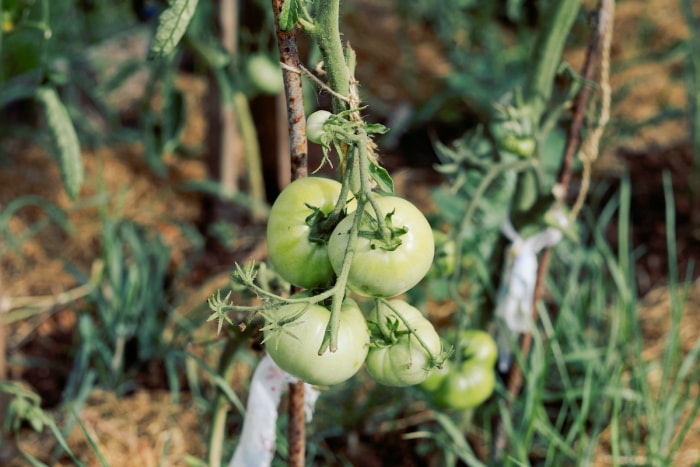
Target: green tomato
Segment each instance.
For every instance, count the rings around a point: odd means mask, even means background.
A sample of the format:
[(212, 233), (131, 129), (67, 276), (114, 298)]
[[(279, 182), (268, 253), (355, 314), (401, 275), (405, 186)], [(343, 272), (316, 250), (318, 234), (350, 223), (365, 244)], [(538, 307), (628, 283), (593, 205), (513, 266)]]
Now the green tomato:
[(477, 407), (489, 398), (495, 387), (495, 374), (492, 366), (488, 366), (478, 361), (467, 361), (461, 365), (461, 368), (449, 370), (433, 393), (433, 399), (438, 406), (445, 408), (462, 410)]
[(329, 119), (332, 114), (325, 110), (318, 110), (308, 116), (306, 122), (306, 134), (308, 140), (314, 143), (320, 144), (324, 133), (324, 124)]
[(284, 87), (282, 71), (280, 65), (272, 60), (268, 55), (260, 53), (252, 55), (246, 63), (246, 69), (248, 77), (257, 90), (267, 94), (277, 94), (282, 91)]
[(498, 353), (497, 344), (490, 334), (484, 331), (476, 329), (462, 331), (459, 335), (459, 346), (462, 350), (462, 354), (466, 362), (473, 361), (479, 362), (488, 367), (493, 367), (497, 358)]
[[(383, 302), (376, 302), (373, 315), (378, 323), (378, 330), (391, 329), (390, 335), (382, 335), (383, 339), (375, 339), (374, 345), (369, 351), (366, 362), (366, 367), (371, 377), (380, 384), (391, 386), (401, 387), (419, 384), (425, 380), (435, 365), (434, 359), (441, 355), (442, 345), (439, 336), (430, 322), (422, 314), (418, 309), (401, 300), (392, 300), (387, 303)], [(415, 336), (418, 335), (428, 348), (428, 353)], [(406, 324), (416, 334), (408, 334)], [(397, 312), (403, 319), (399, 319)]]
[(451, 365), (448, 361), (444, 361), (441, 367), (436, 368), (431, 371), (426, 379), (420, 384), (420, 388), (429, 393), (435, 392), (441, 385), (444, 380), (452, 370)]
[(293, 304), (285, 305), (268, 313), (276, 320), (288, 318), (302, 312), (300, 317), (278, 327), (270, 327), (269, 322), (265, 334), (265, 344), (268, 354), (281, 369), (307, 383), (315, 385), (326, 386), (338, 384), (352, 377), (361, 367), (369, 351), (370, 336), (366, 321), (357, 303), (351, 299), (345, 299), (341, 307), (341, 311), (337, 350), (333, 353), (328, 350), (319, 356), (318, 352), (323, 340), (331, 314), (329, 310), (321, 305)]
[(314, 220), (320, 216), (324, 216), (332, 211), (340, 195), (341, 184), (334, 180), (317, 177), (305, 177), (297, 180), (288, 185), (278, 196), (271, 209), (267, 226), (267, 242), (269, 259), (277, 272), (287, 281), (297, 286), (305, 288), (321, 287), (329, 284), (335, 275), (328, 256), (327, 237), (314, 230)]
[[(356, 243), (348, 278), (348, 287), (357, 294), (370, 297), (392, 297), (402, 294), (414, 286), (426, 275), (432, 264), (435, 246), (431, 226), (421, 212), (410, 201), (394, 196), (377, 196), (376, 201), (382, 213), (390, 219), (387, 223), (397, 229), (404, 229), (405, 233), (393, 234), (389, 244), (377, 237), (377, 224), (374, 211), (370, 204), (366, 205), (361, 224), (359, 236)], [(331, 235), (328, 244), (329, 257), (333, 268), (338, 275), (341, 271), (354, 217), (349, 215), (339, 223)]]

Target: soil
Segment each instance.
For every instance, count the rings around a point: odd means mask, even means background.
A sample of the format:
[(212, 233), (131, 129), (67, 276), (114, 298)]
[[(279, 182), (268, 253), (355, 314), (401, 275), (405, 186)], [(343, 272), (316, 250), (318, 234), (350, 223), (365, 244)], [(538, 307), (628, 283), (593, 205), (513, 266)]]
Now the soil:
[[(681, 348), (687, 352), (700, 335), (700, 279), (691, 265), (700, 263), (700, 204), (690, 188), (694, 169), (687, 119), (668, 110), (686, 108), (682, 54), (667, 53), (673, 45), (689, 36), (677, 2), (629, 0), (619, 3), (616, 14), (612, 85), (616, 91), (612, 122), (603, 144), (605, 149), (595, 168), (595, 183), (610, 185), (610, 193), (618, 189), (623, 171), (628, 171), (632, 189), (632, 239), (638, 255), (637, 281), (642, 299), (638, 310), (646, 340), (644, 358), (658, 358), (668, 326), (669, 300), (665, 205), (663, 173), (671, 175), (676, 212), (675, 224), (680, 276), (688, 272), (692, 284), (683, 319)], [(61, 293), (80, 293), (80, 281), (65, 268), (67, 264), (88, 276), (100, 254), (100, 209), (88, 202), (71, 203), (62, 190), (58, 169), (41, 147), (15, 139), (7, 149), (11, 159), (0, 168), (0, 207), (24, 195), (39, 195), (67, 212), (71, 228), (68, 232), (52, 221), (16, 251), (5, 252), (0, 258), (0, 304), (13, 310), (15, 305), (40, 300), (40, 309), (9, 324), (6, 331), (7, 378), (23, 382), (40, 394), (47, 411), (57, 408), (73, 359), (66, 353), (76, 341), (76, 312), (84, 302), (78, 300), (66, 306), (60, 302)], [(203, 416), (191, 394), (183, 390), (180, 400), (173, 404), (165, 382), (157, 380), (161, 370), (140, 377), (141, 385), (124, 397), (95, 390), (79, 414), (110, 465), (185, 465), (185, 455), (204, 459)], [(205, 179), (208, 170), (202, 158), (169, 158), (165, 177), (155, 176), (145, 162), (141, 145), (117, 145), (110, 147), (89, 148), (84, 151), (88, 183), (81, 195), (82, 200), (98, 199), (102, 184), (113, 197), (107, 204), (112, 212), (158, 230), (173, 252), (170, 268), (176, 270), (191, 260), (194, 244), (177, 224), (202, 225), (204, 197), (181, 189), (181, 183)], [(427, 30), (404, 24), (390, 13), (388, 3), (363, 0), (351, 12), (368, 12), (376, 22), (368, 35), (361, 20), (351, 16), (344, 32), (359, 54), (359, 82), (372, 82), (368, 89), (387, 109), (397, 109), (406, 99), (417, 105), (426, 100), (449, 70), (449, 65)], [(241, 215), (242, 222), (225, 255), (220, 248), (209, 249), (187, 276), (175, 279), (189, 299), (180, 308), (193, 309), (219, 288), (227, 287), (232, 262), (264, 257), (263, 225)], [(400, 192), (428, 211), (432, 207), (428, 189), (440, 180), (425, 164), (407, 164), (416, 157), (409, 148), (398, 145), (385, 155)], [(184, 74), (178, 81), (192, 110), (184, 135), (189, 147), (201, 146), (206, 135), (205, 82)], [(678, 465), (691, 465), (700, 460), (700, 420), (694, 420), (676, 459)], [(40, 208), (26, 207), (9, 219), (9, 229), (16, 235), (47, 219)], [(18, 441), (24, 449), (41, 457), (54, 442), (49, 433), (36, 434), (27, 427)], [(416, 68), (408, 70), (394, 64), (400, 53), (397, 43), (410, 27)], [(98, 465), (79, 427), (68, 438), (71, 448), (91, 465)], [(410, 94), (400, 86), (402, 74), (410, 72), (421, 78), (425, 95)], [(23, 465), (10, 443), (0, 444), (0, 465)], [(242, 365), (233, 386), (243, 391), (250, 370)], [(602, 442), (597, 465), (610, 465), (610, 449)], [(365, 460), (376, 457), (377, 446), (358, 444)], [(573, 50), (568, 57), (576, 69), (582, 63), (582, 51)], [(204, 328), (201, 339), (215, 338), (214, 328)], [(615, 223), (610, 224), (610, 243), (616, 247)], [(45, 364), (32, 366), (25, 363), (41, 357)], [(55, 465), (71, 465), (63, 459)], [(646, 34), (638, 33), (642, 23)], [(386, 118), (390, 110), (376, 117)]]

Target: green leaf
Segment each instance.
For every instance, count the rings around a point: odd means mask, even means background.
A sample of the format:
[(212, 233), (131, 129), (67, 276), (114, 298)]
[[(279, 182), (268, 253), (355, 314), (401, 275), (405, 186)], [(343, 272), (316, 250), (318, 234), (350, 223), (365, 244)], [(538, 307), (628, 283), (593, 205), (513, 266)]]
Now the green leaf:
[(381, 124), (375, 123), (374, 124), (366, 123), (365, 125), (365, 129), (368, 134), (384, 134), (388, 132), (389, 128)]
[(298, 0), (285, 0), (282, 6), (282, 9), (279, 16), (279, 21), (280, 29), (284, 31), (288, 31), (294, 28), (298, 21), (299, 17), (299, 12), (300, 6)]
[(198, 0), (173, 0), (170, 5), (160, 16), (154, 39), (149, 52), (148, 58), (153, 59), (170, 55), (184, 35), (197, 7)]
[(79, 141), (74, 127), (67, 110), (54, 88), (46, 87), (39, 87), (36, 92), (36, 97), (44, 106), (46, 120), (59, 161), (59, 166), (65, 190), (71, 199), (75, 199), (79, 194), (84, 178), (84, 169), (82, 161)]
[(387, 170), (380, 166), (371, 160), (369, 168), (371, 178), (376, 182), (379, 190), (385, 193), (390, 194), (394, 193), (394, 184), (392, 179)]

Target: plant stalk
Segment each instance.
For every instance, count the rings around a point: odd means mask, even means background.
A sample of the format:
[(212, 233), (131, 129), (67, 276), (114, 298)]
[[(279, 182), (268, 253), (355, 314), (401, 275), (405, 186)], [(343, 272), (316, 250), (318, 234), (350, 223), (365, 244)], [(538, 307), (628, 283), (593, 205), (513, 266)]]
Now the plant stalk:
[[(339, 0), (319, 0), (318, 9), (315, 19), (315, 27), (312, 31), (308, 31), (317, 42), (324, 61), (324, 68), (328, 78), (328, 86), (341, 96), (350, 96), (350, 77), (340, 36), (339, 23), (340, 11)], [(348, 109), (346, 102), (333, 96), (332, 101), (334, 114)]]
[[(303, 96), (301, 80), (301, 76), (283, 67), (283, 76), (285, 93), (287, 104), (287, 118), (289, 131), (291, 168), (291, 180), (308, 176), (307, 156), (308, 152), (307, 140), (305, 134), (306, 124), (303, 102)], [(281, 62), (292, 69), (299, 69), (300, 64), (296, 39), (295, 30), (284, 31), (279, 28), (279, 16), (284, 0), (272, 0), (272, 5), (274, 16), (277, 43)]]
[[(306, 122), (303, 101), (303, 95), (301, 79), (300, 75), (283, 68), (283, 76), (287, 108), (287, 114), (290, 143), (291, 179), (294, 180), (308, 176), (308, 149), (306, 135)], [(288, 462), (289, 467), (303, 467), (305, 463), (305, 444), (304, 381), (289, 384), (288, 429), (289, 457)], [(298, 69), (300, 64), (297, 46), (295, 29), (284, 31), (280, 28), (279, 17), (285, 0), (272, 0), (272, 4), (276, 35), (281, 62), (293, 69)]]

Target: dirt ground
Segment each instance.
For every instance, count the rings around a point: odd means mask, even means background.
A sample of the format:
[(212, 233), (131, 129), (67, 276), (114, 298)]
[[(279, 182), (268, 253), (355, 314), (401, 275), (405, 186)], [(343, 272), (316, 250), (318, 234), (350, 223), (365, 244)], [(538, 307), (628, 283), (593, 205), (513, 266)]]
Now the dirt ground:
[[(628, 0), (619, 3), (616, 14), (612, 85), (620, 93), (614, 102), (612, 123), (603, 143), (605, 150), (596, 168), (596, 179), (616, 185), (623, 166), (629, 169), (633, 190), (633, 244), (647, 246), (639, 262), (639, 288), (645, 294), (638, 311), (647, 340), (643, 357), (652, 359), (660, 354), (669, 316), (663, 188), (660, 174), (666, 169), (672, 174), (677, 212), (677, 238), (681, 273), (691, 262), (700, 263), (700, 208), (689, 189), (692, 158), (687, 121), (681, 117), (663, 119), (628, 136), (618, 137), (618, 128), (640, 124), (670, 108), (685, 108), (686, 98), (682, 70), (683, 55), (663, 53), (689, 33), (676, 1), (650, 0)], [(74, 229), (69, 235), (54, 225), (23, 245), (21, 251), (0, 257), (0, 292), (6, 304), (19, 303), (30, 297), (55, 297), (78, 286), (63, 266), (69, 262), (88, 272), (99, 254), (99, 222), (97, 208), (72, 204), (63, 193), (57, 167), (39, 148), (16, 140), (11, 148), (12, 166), (0, 167), (0, 205), (26, 194), (38, 194), (66, 209)], [(165, 388), (136, 390), (130, 397), (118, 398), (109, 393), (95, 392), (80, 415), (89, 433), (98, 441), (100, 450), (111, 465), (185, 465), (185, 454), (202, 459), (206, 447), (201, 444), (202, 415), (186, 393), (178, 404), (172, 404)], [(183, 263), (191, 242), (172, 224), (173, 220), (193, 224), (201, 221), (202, 198), (176, 189), (179, 182), (204, 179), (207, 170), (201, 160), (169, 160), (167, 178), (153, 176), (143, 161), (143, 148), (131, 145), (97, 148), (84, 152), (89, 184), (82, 193), (84, 200), (97, 192), (97, 173), (111, 192), (121, 194), (110, 203), (121, 208), (122, 216), (158, 228), (175, 253), (174, 265)], [(398, 85), (402, 68), (390, 66), (403, 25), (372, 1), (377, 26), (369, 37), (350, 21), (345, 34), (358, 52), (360, 82), (372, 82), (372, 92), (390, 106), (408, 97)], [(13, 359), (49, 354), (59, 360), (74, 334), (75, 314), (58, 304), (8, 326), (7, 353)], [(23, 380), (41, 393), (47, 406), (58, 404), (69, 361), (64, 369), (33, 371), (10, 365), (7, 372), (11, 379)], [(191, 303), (203, 302), (210, 293), (227, 284), (231, 259), (212, 258), (205, 271), (181, 286), (192, 288)], [(428, 91), (449, 71), (449, 64), (428, 40), (413, 49)], [(687, 352), (700, 335), (700, 280), (694, 280), (684, 315), (682, 348)], [(404, 167), (400, 176), (410, 180), (411, 196), (418, 204), (429, 205), (426, 188), (437, 181), (423, 170)], [(700, 461), (700, 420), (695, 420), (677, 458), (679, 467)], [(202, 108), (205, 88), (202, 82), (184, 75), (179, 83), (193, 108)], [(24, 449), (41, 455), (52, 442), (47, 434), (37, 435), (28, 430), (21, 442)], [(26, 209), (10, 219), (10, 230), (19, 233), (42, 216), (38, 209)], [(204, 139), (204, 112), (193, 113), (184, 137), (195, 143)], [(98, 465), (78, 427), (70, 437), (70, 446), (91, 465)], [(260, 230), (240, 238), (240, 256), (265, 255), (257, 246)], [(0, 465), (23, 465), (9, 459), (15, 452), (0, 448)], [(609, 452), (601, 449), (598, 466), (610, 464)], [(580, 65), (582, 53), (572, 50), (570, 61)], [(647, 29), (646, 41), (638, 34), (640, 23)], [(641, 56), (662, 57), (654, 60), (635, 60)], [(410, 96), (418, 101), (426, 96)]]

